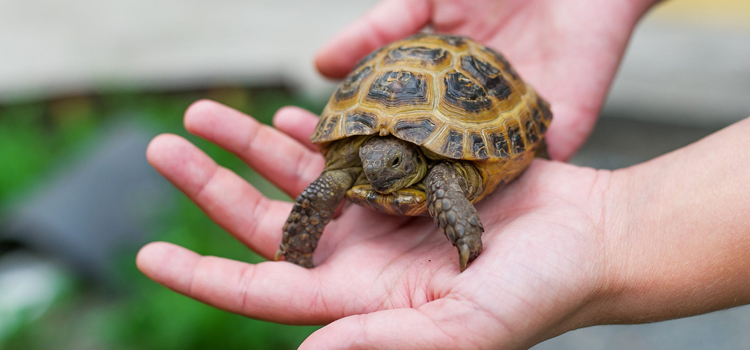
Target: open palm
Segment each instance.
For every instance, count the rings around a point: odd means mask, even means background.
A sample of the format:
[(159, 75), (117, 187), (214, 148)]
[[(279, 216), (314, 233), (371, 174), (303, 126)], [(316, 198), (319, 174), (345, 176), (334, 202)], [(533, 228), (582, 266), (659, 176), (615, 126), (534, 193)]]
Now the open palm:
[[(603, 209), (609, 173), (536, 159), (520, 179), (476, 205), (485, 228), (483, 253), (461, 274), (454, 249), (430, 218), (388, 216), (357, 206), (350, 206), (328, 225), (314, 257), (317, 267), (309, 270), (286, 262), (266, 262), (255, 265), (214, 257), (204, 257), (168, 243), (153, 243), (143, 248), (138, 257), (138, 267), (154, 280), (181, 293), (226, 310), (261, 319), (292, 324), (332, 323), (310, 336), (301, 349), (431, 349), (525, 348), (580, 324), (579, 307), (594, 298), (604, 255), (599, 234), (604, 223)], [(221, 167), (187, 141), (171, 134), (155, 138), (148, 150), (148, 158), (157, 169), (200, 206), (214, 220), (261, 256), (272, 258), (280, 241), (283, 225), (293, 204), (269, 200), (237, 175)], [(264, 126), (250, 117), (210, 101), (200, 101), (187, 110), (185, 123), (188, 130), (233, 152), (291, 196), (296, 197), (323, 169), (323, 159), (305, 139), (317, 123), (314, 114), (295, 108), (283, 108), (275, 118), (276, 129)]]
[(437, 32), (468, 36), (504, 54), (524, 79), (533, 86), (551, 105), (555, 120), (547, 134), (552, 159), (569, 159), (583, 143), (591, 131), (615, 74), (635, 23), (655, 0), (601, 1), (575, 0), (385, 0), (363, 18), (353, 23), (325, 46), (316, 57), (316, 64), (321, 73), (330, 77), (341, 78), (351, 70), (357, 61), (371, 51), (383, 45), (410, 35), (429, 25)]

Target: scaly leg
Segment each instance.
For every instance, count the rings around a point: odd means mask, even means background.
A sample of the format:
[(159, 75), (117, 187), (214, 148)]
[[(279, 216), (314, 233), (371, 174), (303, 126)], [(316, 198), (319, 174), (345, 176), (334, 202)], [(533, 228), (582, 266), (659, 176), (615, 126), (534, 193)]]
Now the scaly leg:
[(464, 271), (469, 263), (477, 257), (482, 250), (481, 234), (484, 230), (479, 217), (473, 205), (467, 198), (465, 181), (455, 169), (449, 165), (443, 163), (434, 167), (427, 176), (425, 182), (428, 210), (430, 214), (452, 244), (457, 247), (459, 254), (460, 270)]
[(351, 188), (357, 176), (347, 169), (342, 170), (331, 170), (325, 171), (299, 195), (283, 229), (283, 237), (275, 258), (277, 260), (283, 259), (301, 266), (309, 268), (314, 267), (312, 260), (312, 254), (316, 247), (325, 227), (330, 221), (337, 207), (342, 200), (346, 191)]

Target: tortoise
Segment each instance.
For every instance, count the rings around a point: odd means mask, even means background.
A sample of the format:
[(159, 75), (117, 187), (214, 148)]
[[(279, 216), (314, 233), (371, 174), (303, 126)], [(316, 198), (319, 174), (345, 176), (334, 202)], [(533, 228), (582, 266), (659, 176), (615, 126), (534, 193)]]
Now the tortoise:
[(460, 272), (481, 253), (482, 247), (481, 235), (484, 230), (474, 204), (519, 176), (535, 157), (547, 154), (544, 135), (552, 119), (549, 104), (522, 80), (501, 54), (466, 37), (421, 33), (379, 48), (362, 59), (340, 84), (324, 109), (311, 139), (325, 157), (325, 167), (321, 175), (299, 195), (283, 228), (283, 237), (276, 257), (309, 268), (313, 267), (312, 255), (323, 232), (343, 198), (357, 204), (389, 214), (416, 216), (428, 213), (459, 252)]

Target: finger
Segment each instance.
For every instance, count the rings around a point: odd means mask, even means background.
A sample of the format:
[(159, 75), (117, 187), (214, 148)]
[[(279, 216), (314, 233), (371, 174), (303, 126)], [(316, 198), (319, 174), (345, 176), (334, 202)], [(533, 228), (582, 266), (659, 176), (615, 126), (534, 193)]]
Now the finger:
[(283, 132), (305, 146), (310, 150), (316, 152), (318, 151), (318, 147), (310, 141), (310, 136), (314, 131), (319, 120), (316, 115), (304, 109), (292, 106), (287, 106), (278, 110), (274, 116), (273, 120), (273, 124), (278, 130)]
[(346, 75), (354, 66), (357, 61), (377, 48), (393, 41), (401, 39), (416, 33), (422, 28), (428, 24), (431, 12), (430, 0), (385, 0), (377, 5), (364, 16), (348, 26), (326, 44), (318, 53), (315, 59), (316, 68), (324, 75), (334, 78), (340, 78)]
[(147, 159), (158, 171), (191, 199), (213, 220), (257, 253), (268, 259), (273, 257), (281, 237), (282, 227), (291, 208), (291, 204), (268, 199), (239, 176), (229, 170), (219, 166), (208, 156), (186, 140), (178, 136), (165, 134), (157, 137), (149, 144), (147, 151)]
[(330, 324), (320, 329), (307, 338), (299, 348), (301, 350), (316, 350), (320, 349), (333, 350), (342, 350), (408, 349), (412, 350), (443, 349), (490, 348), (477, 343), (480, 337), (467, 331), (466, 326), (461, 319), (446, 322), (429, 314), (424, 313), (416, 309), (394, 309), (365, 314), (346, 317)]
[(195, 103), (189, 107), (185, 114), (185, 126), (188, 131), (194, 134), (214, 143), (238, 156), (259, 173), (293, 198), (297, 197), (307, 186), (319, 176), (323, 168), (323, 158), (319, 153), (310, 151), (307, 147), (275, 129), (259, 122), (253, 118), (233, 109), (209, 100), (203, 100)]
[[(310, 141), (310, 136), (314, 131), (319, 119), (316, 115), (304, 109), (292, 106), (282, 107), (274, 116), (273, 121), (274, 126), (279, 130), (285, 133), (307, 147), (312, 151), (319, 152), (318, 147)], [(333, 218), (335, 219), (339, 217), (343, 211), (345, 207), (352, 203), (348, 201), (343, 201), (338, 207), (334, 213)]]
[(217, 257), (203, 256), (181, 247), (166, 242), (155, 242), (147, 245), (140, 250), (136, 258), (136, 264), (145, 275), (157, 282), (179, 293), (224, 310), (263, 320), (291, 324), (320, 324), (329, 322), (337, 317), (335, 313), (340, 313), (340, 304), (336, 304), (337, 297), (335, 293), (331, 294), (332, 287), (325, 294), (320, 292), (323, 286), (313, 271), (285, 262), (267, 262), (255, 265)]
[(584, 143), (594, 128), (598, 114), (587, 110), (580, 111), (567, 109), (563, 107), (559, 108), (552, 107), (554, 118), (545, 136), (547, 140), (548, 150), (551, 159), (555, 160), (564, 161), (569, 160)]

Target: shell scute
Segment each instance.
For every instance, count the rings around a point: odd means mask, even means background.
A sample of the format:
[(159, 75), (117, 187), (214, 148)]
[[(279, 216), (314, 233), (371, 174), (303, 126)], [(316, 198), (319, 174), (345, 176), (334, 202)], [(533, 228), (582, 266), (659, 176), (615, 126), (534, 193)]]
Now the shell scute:
[(383, 108), (417, 105), (425, 105), (430, 103), (433, 95), (431, 87), (431, 75), (403, 70), (392, 70), (386, 71), (377, 76), (371, 85), (364, 99), (379, 105)]
[(510, 149), (508, 140), (502, 129), (495, 129), (497, 130), (492, 130), (486, 133), (486, 138), (489, 142), (488, 143), (490, 150), (490, 154), (497, 158), (510, 158)]
[(401, 64), (406, 65), (412, 64), (417, 66), (434, 68), (438, 70), (452, 62), (452, 54), (445, 49), (423, 46), (401, 46), (391, 50), (384, 56), (383, 65), (397, 65)]
[(514, 154), (520, 154), (526, 150), (526, 146), (525, 142), (520, 126), (517, 121), (513, 121), (508, 123), (507, 130), (508, 139), (510, 140), (510, 148)]
[(401, 139), (420, 145), (431, 136), (438, 126), (438, 124), (429, 116), (405, 118), (400, 119), (393, 125), (392, 134)]
[(486, 89), (487, 95), (493, 96), (501, 100), (508, 98), (513, 92), (512, 88), (509, 82), (505, 79), (500, 70), (472, 55), (466, 55), (461, 58), (461, 68), (468, 73), (475, 79), (479, 81), (482, 86)]
[(537, 125), (534, 121), (532, 116), (528, 113), (525, 113), (522, 119), (524, 127), (524, 133), (528, 142), (535, 145), (540, 138), (540, 135), (537, 129)]
[(452, 129), (447, 129), (447, 134), (445, 137), (440, 154), (449, 158), (455, 159), (459, 159), (463, 158), (464, 148), (464, 135), (461, 131)]
[(321, 117), (311, 138), (312, 142), (320, 142), (317, 140), (326, 140), (334, 138), (339, 134), (337, 131), (341, 117), (341, 114), (332, 114), (325, 116)]
[(457, 71), (446, 74), (443, 80), (445, 91), (438, 108), (445, 114), (459, 116), (458, 118), (465, 120), (471, 120), (478, 114), (485, 112), (492, 113), (494, 106), (483, 87), (475, 82), (467, 76)]
[(512, 77), (514, 81), (521, 81), (520, 77), (508, 61), (503, 55), (496, 51), (488, 47), (482, 47), (481, 51), (485, 53), (494, 59), (495, 64), (500, 66), (504, 71)]
[(344, 128), (346, 135), (369, 135), (375, 133), (378, 121), (376, 114), (365, 112), (355, 111), (353, 112), (347, 113)]
[(428, 34), (419, 34), (378, 49), (363, 58), (332, 96), (311, 139), (320, 145), (324, 154), (333, 141), (360, 135), (392, 135), (420, 146), (430, 159), (446, 159), (472, 161), (484, 178), (483, 191), (491, 191), (498, 186), (509, 182), (528, 165), (550, 124), (552, 116), (548, 103), (536, 94), (535, 90), (524, 82), (503, 55), (465, 37)]
[(367, 55), (358, 61), (352, 71), (356, 71), (363, 66), (367, 65), (371, 65), (374, 58), (377, 57), (380, 53), (384, 51), (386, 47), (380, 47)]
[(349, 99), (353, 97), (358, 93), (363, 80), (367, 78), (371, 73), (372, 75), (373, 67), (367, 66), (349, 75), (342, 82), (339, 87), (334, 94), (334, 98), (338, 101)]
[(487, 147), (486, 143), (481, 133), (474, 132), (469, 134), (469, 138), (471, 154), (473, 158), (481, 160), (485, 160), (489, 158)]
[(456, 50), (463, 50), (468, 48), (468, 43), (469, 39), (465, 37), (452, 35), (447, 35), (443, 34), (439, 35), (424, 33), (420, 33), (407, 38), (405, 41), (409, 42), (410, 41), (427, 43), (437, 45), (447, 45)]

